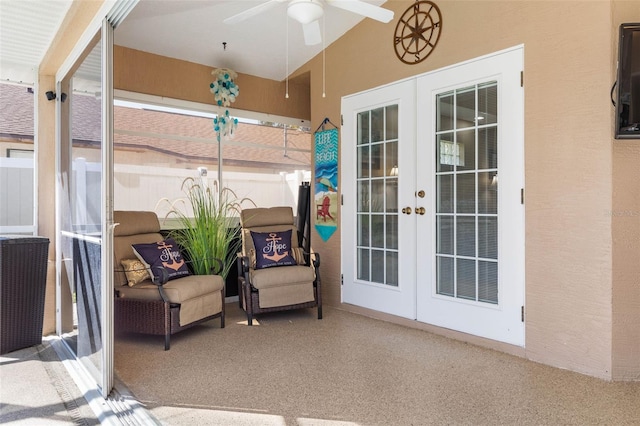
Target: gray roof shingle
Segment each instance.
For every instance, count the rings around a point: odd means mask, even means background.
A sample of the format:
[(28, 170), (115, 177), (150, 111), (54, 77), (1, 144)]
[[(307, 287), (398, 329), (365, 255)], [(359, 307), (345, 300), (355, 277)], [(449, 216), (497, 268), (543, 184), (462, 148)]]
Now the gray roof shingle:
[[(116, 130), (114, 140), (116, 150), (134, 149), (159, 152), (183, 160), (217, 161), (218, 147), (211, 119), (182, 114), (117, 106), (114, 109), (114, 126)], [(285, 148), (285, 133), (282, 127), (240, 122), (233, 136), (223, 141), (223, 159), (226, 164), (249, 167), (281, 168), (287, 170), (310, 168), (311, 156), (311, 133), (287, 128)], [(34, 95), (24, 86), (0, 84), (0, 137), (19, 140), (33, 140)], [(90, 147), (99, 145), (101, 134), (101, 101), (93, 96), (75, 95), (71, 105), (74, 144)], [(302, 149), (306, 152), (294, 151), (290, 149)]]

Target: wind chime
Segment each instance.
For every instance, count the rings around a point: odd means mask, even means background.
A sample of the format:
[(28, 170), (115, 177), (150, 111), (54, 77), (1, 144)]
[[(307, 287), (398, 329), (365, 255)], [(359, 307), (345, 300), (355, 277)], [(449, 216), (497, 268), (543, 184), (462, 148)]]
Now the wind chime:
[[(224, 68), (217, 68), (210, 73), (214, 76), (214, 81), (210, 83), (210, 90), (214, 97), (216, 104), (221, 112), (217, 116), (213, 118), (213, 125), (218, 145), (218, 182), (221, 189), (222, 187), (222, 141), (223, 137), (232, 136), (238, 124), (238, 119), (230, 116), (228, 108), (236, 99), (239, 94), (239, 86), (234, 82), (237, 77), (237, 73), (232, 70)], [(226, 43), (223, 43), (224, 47), (226, 51)]]
[[(214, 98), (218, 107), (229, 107), (234, 102), (239, 93), (239, 88), (235, 81), (237, 74), (232, 70), (224, 68), (219, 68), (212, 71), (212, 75), (216, 76), (210, 86), (210, 91), (214, 94)], [(213, 120), (214, 128), (219, 143), (222, 136), (232, 135), (237, 126), (238, 120), (230, 116), (228, 108), (223, 113), (216, 116)]]

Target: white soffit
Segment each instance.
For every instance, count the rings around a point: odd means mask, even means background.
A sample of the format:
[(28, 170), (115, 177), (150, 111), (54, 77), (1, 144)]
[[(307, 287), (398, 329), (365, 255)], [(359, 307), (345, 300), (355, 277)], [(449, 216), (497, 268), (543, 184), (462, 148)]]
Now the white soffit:
[(16, 83), (34, 84), (37, 78), (37, 69), (57, 32), (73, 0), (0, 0), (0, 81)]

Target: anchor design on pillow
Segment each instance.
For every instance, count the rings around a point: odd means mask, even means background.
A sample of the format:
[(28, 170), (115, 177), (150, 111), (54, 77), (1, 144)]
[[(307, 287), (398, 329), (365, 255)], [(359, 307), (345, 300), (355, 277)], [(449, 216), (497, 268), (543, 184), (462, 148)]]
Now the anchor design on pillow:
[(278, 242), (283, 239), (276, 233), (269, 233), (269, 238), (266, 239), (267, 245), (263, 249), (263, 258), (268, 259), (277, 263), (278, 262), (289, 255), (289, 250), (285, 251), (279, 252), (279, 250), (287, 250), (287, 245)]
[[(158, 244), (158, 248), (162, 251), (160, 258), (164, 267), (169, 268), (176, 271), (180, 269), (184, 264), (184, 259), (178, 257), (180, 251), (175, 251), (171, 250), (172, 245), (167, 245), (165, 241)], [(180, 258), (180, 262), (176, 261), (176, 257)]]

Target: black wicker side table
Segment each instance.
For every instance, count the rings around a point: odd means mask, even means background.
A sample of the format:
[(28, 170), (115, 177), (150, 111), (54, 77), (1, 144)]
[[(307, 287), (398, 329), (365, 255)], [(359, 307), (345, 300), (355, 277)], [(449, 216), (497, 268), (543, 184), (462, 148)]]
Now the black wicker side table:
[(41, 343), (44, 314), (44, 307), (49, 239), (43, 237), (21, 236), (6, 236), (0, 238), (0, 355)]

